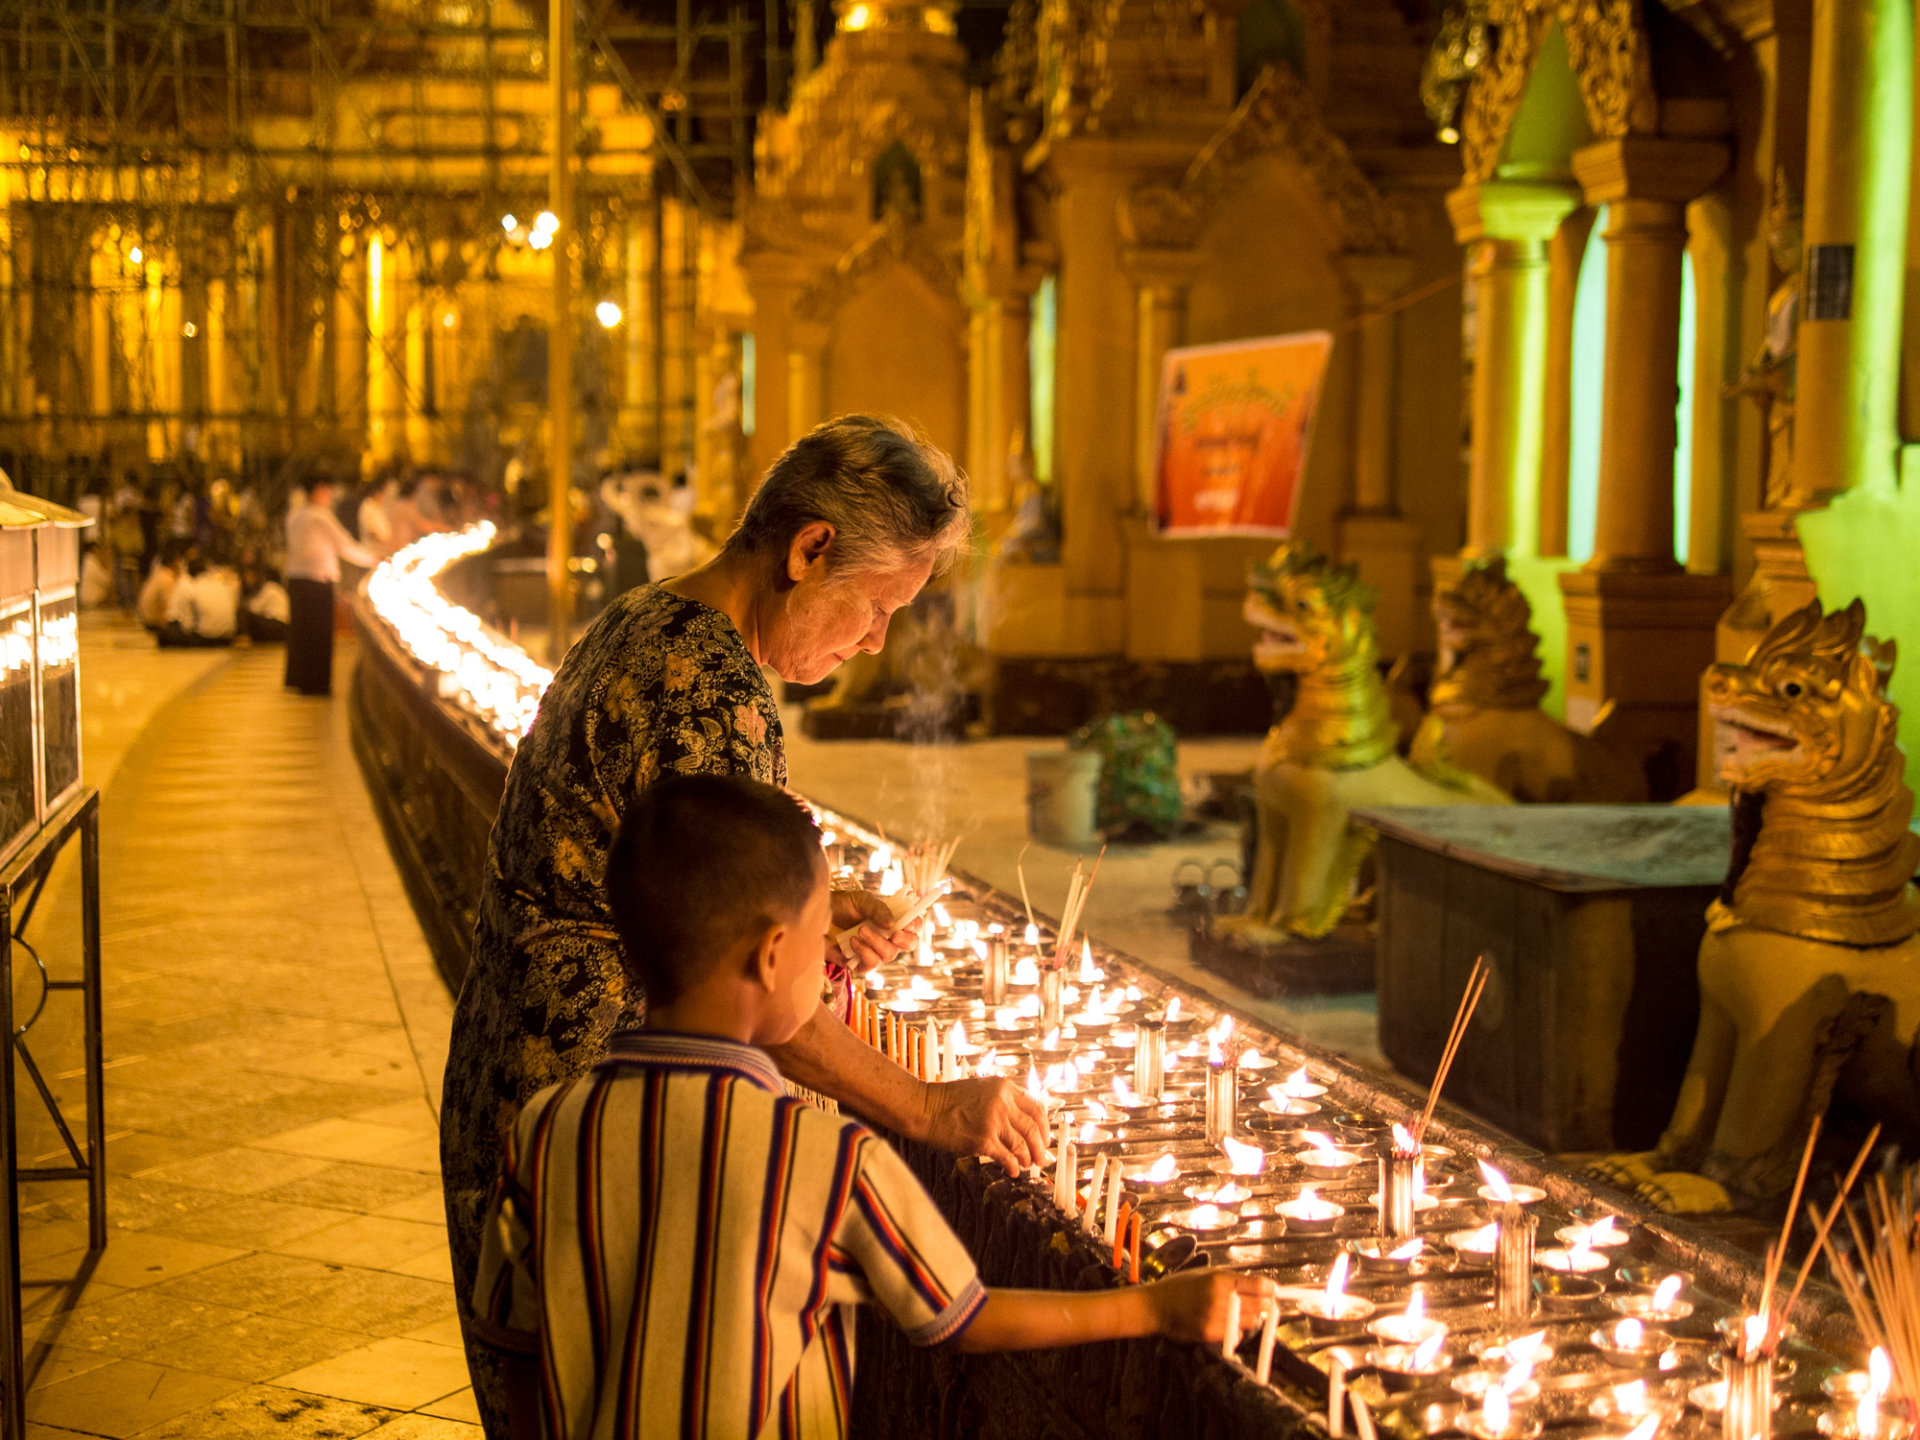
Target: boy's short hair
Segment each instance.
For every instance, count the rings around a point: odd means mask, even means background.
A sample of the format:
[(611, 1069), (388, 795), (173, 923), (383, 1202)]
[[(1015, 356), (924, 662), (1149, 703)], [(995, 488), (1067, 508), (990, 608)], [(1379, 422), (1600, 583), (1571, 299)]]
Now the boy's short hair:
[(776, 787), (739, 776), (665, 776), (642, 793), (627, 815), (609, 854), (606, 885), (627, 972), (653, 999), (670, 1002), (707, 974), (742, 940), (798, 916), (812, 897), (826, 869), (819, 830), (806, 806)]

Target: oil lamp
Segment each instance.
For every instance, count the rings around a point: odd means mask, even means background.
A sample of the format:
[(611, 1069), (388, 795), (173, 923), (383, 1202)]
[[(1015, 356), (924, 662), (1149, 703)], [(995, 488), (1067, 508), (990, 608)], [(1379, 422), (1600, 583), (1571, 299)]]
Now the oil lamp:
[(1345, 1288), (1351, 1258), (1343, 1251), (1333, 1263), (1324, 1290), (1303, 1296), (1298, 1303), (1315, 1333), (1324, 1334), (1335, 1333), (1349, 1326), (1363, 1323), (1372, 1317), (1376, 1307), (1365, 1299), (1347, 1294)]

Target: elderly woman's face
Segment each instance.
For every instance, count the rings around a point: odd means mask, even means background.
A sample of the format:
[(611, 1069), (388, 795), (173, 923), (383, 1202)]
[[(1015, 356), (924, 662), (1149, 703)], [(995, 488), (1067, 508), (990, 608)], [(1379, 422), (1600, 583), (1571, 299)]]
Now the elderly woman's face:
[(844, 578), (829, 574), (823, 558), (804, 565), (781, 605), (762, 630), (762, 657), (786, 682), (816, 684), (857, 652), (876, 653), (882, 649), (892, 615), (915, 598), (930, 576), (933, 560), (929, 557), (900, 569), (870, 572)]

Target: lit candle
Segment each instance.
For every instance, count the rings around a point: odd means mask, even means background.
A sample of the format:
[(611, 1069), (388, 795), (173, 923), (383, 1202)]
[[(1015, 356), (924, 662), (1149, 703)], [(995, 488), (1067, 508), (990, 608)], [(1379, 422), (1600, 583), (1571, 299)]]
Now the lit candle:
[(1536, 1186), (1510, 1184), (1503, 1172), (1483, 1160), (1478, 1160), (1478, 1166), (1484, 1181), (1477, 1192), (1481, 1198), (1503, 1205), (1513, 1204), (1523, 1206), (1533, 1204), (1544, 1198), (1546, 1191)]
[(1304, 1230), (1327, 1229), (1345, 1213), (1343, 1206), (1318, 1196), (1312, 1185), (1302, 1187), (1297, 1198), (1278, 1204), (1275, 1209), (1291, 1226)]
[(1312, 1080), (1306, 1067), (1302, 1066), (1291, 1073), (1280, 1087), (1287, 1096), (1294, 1099), (1312, 1099), (1325, 1094), (1328, 1087), (1316, 1083)]
[(1277, 1336), (1277, 1327), (1279, 1316), (1279, 1306), (1274, 1300), (1269, 1299), (1263, 1303), (1263, 1318), (1255, 1373), (1258, 1384), (1270, 1384), (1272, 1360)]
[(1435, 1338), (1444, 1338), (1449, 1329), (1442, 1321), (1426, 1316), (1424, 1293), (1418, 1285), (1412, 1290), (1406, 1310), (1401, 1314), (1378, 1317), (1368, 1325), (1369, 1331), (1377, 1337), (1397, 1344), (1418, 1345)]
[(1267, 1160), (1266, 1154), (1259, 1146), (1239, 1141), (1231, 1136), (1224, 1136), (1220, 1143), (1228, 1158), (1229, 1173), (1242, 1176), (1257, 1175), (1265, 1172)]
[(1106, 1184), (1110, 1159), (1103, 1153), (1096, 1158), (1087, 1202), (1083, 1217), (1084, 1229), (1090, 1234), (1097, 1235), (1101, 1233), (1100, 1217), (1100, 1205), (1103, 1188)]
[(1344, 1293), (1351, 1258), (1343, 1251), (1331, 1267), (1325, 1289), (1302, 1297), (1298, 1303), (1303, 1313), (1307, 1315), (1311, 1327), (1322, 1333), (1348, 1325), (1364, 1322), (1372, 1316), (1375, 1307), (1369, 1301)]

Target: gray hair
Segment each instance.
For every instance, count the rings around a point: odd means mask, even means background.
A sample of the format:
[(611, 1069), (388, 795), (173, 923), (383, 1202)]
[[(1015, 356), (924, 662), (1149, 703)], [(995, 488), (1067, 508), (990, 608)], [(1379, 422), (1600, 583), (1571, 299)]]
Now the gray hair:
[(808, 524), (824, 522), (835, 532), (828, 554), (830, 568), (844, 576), (901, 568), (932, 555), (937, 570), (949, 562), (967, 539), (969, 494), (967, 480), (949, 456), (902, 421), (851, 414), (821, 424), (792, 444), (771, 466), (726, 545), (728, 551), (783, 558), (795, 535)]

